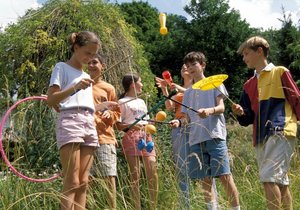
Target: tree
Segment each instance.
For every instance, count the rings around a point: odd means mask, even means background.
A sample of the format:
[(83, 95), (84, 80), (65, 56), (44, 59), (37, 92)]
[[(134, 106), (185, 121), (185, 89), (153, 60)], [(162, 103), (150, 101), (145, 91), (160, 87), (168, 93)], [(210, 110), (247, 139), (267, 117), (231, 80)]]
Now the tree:
[[(291, 14), (287, 15), (284, 9), (285, 8), (282, 8), (283, 14), (283, 19), (280, 19), (282, 23), (282, 27), (279, 31), (277, 38), (277, 42), (279, 50), (278, 53), (278, 65), (282, 65), (285, 66), (290, 69), (296, 81), (300, 79), (299, 65), (297, 65), (299, 57), (299, 55), (298, 46), (300, 37), (300, 33), (298, 29), (294, 26), (291, 18)], [(298, 67), (298, 72), (297, 70)]]
[(186, 50), (185, 48), (186, 38), (188, 38), (187, 20), (185, 17), (171, 14), (167, 14), (167, 21), (168, 34), (164, 36), (159, 33), (159, 11), (156, 9), (150, 6), (148, 2), (136, 1), (129, 3), (123, 3), (119, 5), (121, 10), (123, 11), (127, 22), (134, 26), (135, 30), (135, 35), (144, 47), (147, 57), (149, 60), (151, 69), (154, 74), (161, 76), (161, 70), (170, 69), (171, 73), (180, 77), (180, 70), (182, 63), (182, 59)]
[[(149, 93), (150, 96), (156, 96), (156, 90), (153, 81), (154, 76), (150, 70), (147, 60), (145, 59), (143, 50), (134, 37), (132, 36), (133, 30), (125, 21), (118, 8), (98, 0), (89, 1), (69, 0), (49, 0), (43, 7), (36, 10), (30, 10), (15, 24), (9, 26), (4, 32), (0, 34), (0, 67), (1, 71), (0, 82), (1, 111), (10, 106), (14, 100), (24, 98), (28, 96), (45, 94), (48, 88), (50, 76), (54, 65), (59, 61), (66, 61), (70, 56), (67, 41), (67, 36), (73, 32), (87, 30), (92, 31), (98, 34), (102, 43), (100, 52), (105, 55), (108, 67), (114, 64), (129, 55), (133, 55), (133, 58), (128, 59), (104, 74), (103, 76), (105, 80), (113, 84), (118, 92), (123, 91), (121, 85), (121, 78), (124, 73), (132, 71), (140, 74), (143, 79), (145, 92)], [(21, 158), (16, 157), (22, 165), (22, 168), (26, 168), (39, 173), (44, 166), (52, 166), (58, 158), (57, 150), (53, 149), (53, 145), (55, 145), (54, 129), (55, 119), (52, 114), (52, 110), (43, 104), (39, 107), (33, 106), (26, 103), (14, 110), (15, 111), (10, 117), (14, 125), (9, 127), (7, 131), (13, 128), (14, 134), (19, 135), (17, 139), (23, 154)], [(153, 102), (157, 97), (151, 97), (149, 102)]]
[[(57, 61), (66, 60), (70, 57), (66, 38), (70, 33), (83, 30), (88, 30), (96, 32), (99, 36), (102, 42), (101, 51), (106, 57), (106, 62), (108, 67), (129, 55), (134, 55), (133, 59), (123, 62), (110, 71), (105, 73), (104, 78), (115, 86), (118, 91), (123, 91), (120, 82), (121, 78), (125, 71), (132, 71), (140, 73), (146, 85), (144, 89), (152, 95), (156, 93), (153, 82), (149, 80), (153, 75), (150, 70), (147, 60), (145, 59), (143, 50), (134, 37), (132, 36), (133, 30), (125, 21), (118, 8), (98, 0), (85, 1), (75, 0), (49, 0), (43, 7), (36, 10), (30, 10), (14, 24), (6, 28), (4, 32), (0, 34), (0, 57), (1, 81), (1, 95), (6, 96), (11, 99), (18, 94), (19, 99), (31, 95), (36, 95), (45, 94), (53, 66)], [(4, 90), (9, 88), (9, 94)], [(5, 88), (5, 81), (9, 82)]]
[(229, 75), (229, 79), (224, 83), (235, 101), (239, 98), (240, 93), (244, 80), (240, 78), (248, 78), (248, 72), (240, 56), (237, 55), (236, 51), (241, 43), (247, 39), (255, 30), (255, 29), (250, 28), (249, 24), (242, 20), (238, 11), (229, 8), (228, 1), (222, 0), (213, 0), (209, 1), (203, 0), (191, 0), (189, 5), (185, 6), (185, 11), (193, 17), (190, 23), (189, 31), (190, 33), (190, 42), (187, 43), (189, 51), (202, 51), (208, 59), (208, 62), (206, 70), (206, 75), (210, 75), (224, 73)]
[(256, 30), (249, 27), (249, 24), (242, 20), (238, 12), (234, 10), (231, 10), (226, 0), (214, 0), (210, 1), (198, 0), (200, 1), (192, 0), (185, 8), (186, 12), (193, 18), (189, 23), (185, 17), (169, 14), (167, 14), (167, 25), (169, 32), (166, 36), (162, 36), (158, 33), (159, 29), (158, 13), (157, 9), (153, 8), (146, 2), (140, 2), (124, 3), (120, 5), (121, 10), (125, 13), (126, 21), (133, 25), (136, 30), (136, 35), (147, 53), (152, 71), (157, 75), (161, 75), (161, 71), (168, 68), (172, 74), (180, 78), (180, 70), (183, 58), (188, 52), (196, 50), (204, 52), (209, 60), (207, 71), (207, 75), (222, 73), (226, 73), (230, 76), (226, 84), (234, 98), (239, 97), (241, 88), (243, 81), (239, 78), (248, 76), (248, 72), (240, 57), (236, 53), (238, 46)]

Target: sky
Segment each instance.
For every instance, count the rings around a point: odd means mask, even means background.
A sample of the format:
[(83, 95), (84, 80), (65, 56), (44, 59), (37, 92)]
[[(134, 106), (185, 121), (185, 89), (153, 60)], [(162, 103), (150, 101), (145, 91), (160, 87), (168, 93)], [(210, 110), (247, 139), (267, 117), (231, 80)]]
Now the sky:
[[(289, 15), (290, 13), (294, 24), (298, 23), (300, 16), (300, 0), (229, 0), (230, 7), (239, 10), (242, 19), (244, 19), (253, 27), (267, 29), (271, 28), (276, 29), (281, 29), (281, 22), (277, 19), (282, 17), (282, 6)], [(38, 8), (40, 5), (47, 0), (0, 0), (0, 28), (4, 28), (6, 26), (10, 23), (16, 22), (18, 18), (25, 14), (25, 11), (30, 8)], [(148, 1), (150, 5), (157, 8), (161, 12), (176, 14), (185, 16), (189, 18), (187, 14), (182, 8), (191, 0), (142, 0), (144, 1)], [(110, 0), (110, 2), (116, 2), (120, 3), (125, 2), (131, 2), (131, 0)]]

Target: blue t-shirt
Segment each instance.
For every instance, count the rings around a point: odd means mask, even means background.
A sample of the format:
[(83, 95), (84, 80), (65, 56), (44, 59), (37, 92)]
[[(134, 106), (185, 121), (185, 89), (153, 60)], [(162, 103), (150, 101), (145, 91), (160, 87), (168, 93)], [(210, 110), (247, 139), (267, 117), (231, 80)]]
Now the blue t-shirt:
[[(226, 140), (227, 131), (226, 130), (225, 118), (223, 114), (211, 115), (206, 118), (202, 118), (195, 112), (183, 106), (182, 105), (181, 111), (189, 116), (190, 122), (188, 126), (190, 130), (189, 137), (189, 143), (191, 146), (214, 138), (218, 138)], [(183, 104), (187, 105), (187, 106), (197, 110), (201, 108), (208, 108), (215, 107), (217, 104), (216, 100), (219, 95), (224, 97), (223, 93), (228, 96), (227, 90), (223, 84), (216, 88), (211, 90), (203, 91), (198, 89), (194, 89), (190, 88), (185, 91), (184, 95)]]

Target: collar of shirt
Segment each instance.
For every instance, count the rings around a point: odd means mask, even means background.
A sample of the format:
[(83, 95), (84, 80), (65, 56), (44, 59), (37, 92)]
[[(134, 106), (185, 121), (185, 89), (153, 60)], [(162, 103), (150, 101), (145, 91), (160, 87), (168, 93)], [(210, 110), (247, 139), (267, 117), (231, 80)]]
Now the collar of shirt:
[[(265, 68), (261, 70), (263, 71), (270, 71), (276, 66), (272, 63), (269, 63), (268, 65), (264, 67)], [(255, 69), (254, 74), (256, 77), (259, 77), (259, 73), (255, 72), (257, 71)]]

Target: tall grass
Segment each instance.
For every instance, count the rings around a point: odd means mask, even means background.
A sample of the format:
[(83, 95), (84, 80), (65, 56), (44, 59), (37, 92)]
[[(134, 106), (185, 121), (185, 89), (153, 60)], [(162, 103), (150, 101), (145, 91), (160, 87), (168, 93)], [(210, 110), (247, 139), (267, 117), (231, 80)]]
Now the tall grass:
[[(251, 126), (244, 128), (233, 122), (228, 124), (228, 146), (230, 151), (231, 167), (234, 179), (240, 194), (240, 200), (242, 209), (256, 210), (259, 209), (266, 209), (264, 194), (261, 184), (258, 179), (258, 171), (254, 151), (252, 144), (252, 130)], [(1, 161), (0, 188), (0, 209), (24, 210), (43, 209), (48, 210), (59, 209), (59, 203), (61, 196), (62, 181), (60, 177), (54, 181), (46, 183), (34, 183), (23, 180), (17, 177), (7, 169), (7, 167)], [(55, 140), (53, 136), (54, 124), (53, 120), (45, 120), (45, 117), (38, 117), (40, 112), (46, 116), (52, 114), (48, 112), (42, 110), (35, 112), (31, 112), (31, 120), (39, 122), (39, 130), (33, 130), (38, 133), (30, 135), (34, 140), (22, 139), (22, 147), (15, 147), (13, 160), (19, 160), (15, 163), (29, 176), (40, 176), (35, 174), (40, 173), (48, 175), (49, 171), (53, 171), (52, 166), (55, 163), (59, 169), (59, 163), (57, 163), (58, 153), (51, 145)], [(178, 197), (179, 191), (176, 179), (176, 174), (172, 156), (171, 148), (170, 129), (164, 125), (157, 125), (157, 132), (155, 136), (159, 182), (158, 202), (157, 209), (178, 209)], [(120, 148), (118, 148), (118, 167), (117, 190), (117, 203), (118, 209), (134, 209), (130, 197), (129, 178), (127, 164)], [(105, 183), (101, 180), (97, 179), (90, 185), (87, 205), (89, 209), (103, 209), (108, 208)], [(292, 161), (292, 168), (290, 173), (291, 183), (291, 188), (294, 199), (294, 209), (300, 209), (300, 197), (297, 195), (299, 190), (300, 182), (299, 149), (298, 145)], [(190, 192), (191, 194), (191, 209), (206, 209), (206, 207), (199, 183), (191, 182)], [(142, 205), (144, 210), (149, 208), (148, 193), (145, 174), (142, 172), (141, 183)], [(229, 209), (230, 206), (227, 201), (223, 188), (217, 180), (218, 198), (219, 202), (222, 209)], [(28, 147), (30, 143), (34, 141), (35, 151)], [(37, 165), (43, 169), (46, 173), (35, 167)], [(30, 161), (34, 161), (35, 165), (31, 165)], [(29, 158), (27, 153), (24, 160), (26, 152), (31, 154)], [(27, 124), (33, 127), (33, 122)], [(23, 126), (27, 123), (18, 123)], [(8, 145), (5, 150), (9, 150)], [(48, 161), (40, 160), (41, 158)], [(117, 138), (121, 139), (121, 135)], [(45, 149), (46, 146), (50, 148)]]

